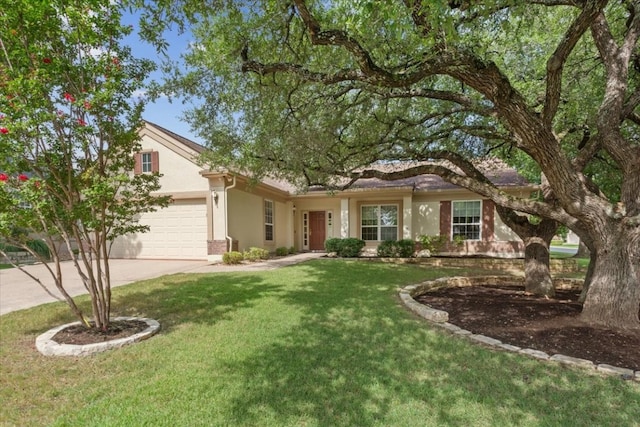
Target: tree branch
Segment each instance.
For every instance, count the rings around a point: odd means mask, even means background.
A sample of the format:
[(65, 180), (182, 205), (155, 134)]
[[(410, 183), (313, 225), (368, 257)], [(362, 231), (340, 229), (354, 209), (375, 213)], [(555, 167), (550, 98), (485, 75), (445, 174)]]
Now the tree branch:
[(608, 2), (605, 0), (600, 0), (596, 2), (587, 2), (584, 8), (572, 23), (566, 32), (563, 39), (547, 62), (547, 84), (545, 100), (542, 115), (543, 123), (547, 128), (551, 128), (553, 119), (557, 112), (560, 101), (560, 96), (562, 88), (562, 74), (565, 62), (578, 42), (589, 28), (591, 23), (595, 17)]
[(640, 89), (636, 89), (636, 90), (628, 99), (623, 108), (621, 115), (621, 121), (624, 121), (625, 119), (629, 119), (633, 120), (632, 115), (634, 114), (634, 110), (637, 108), (640, 103)]
[[(358, 172), (345, 173), (344, 175), (350, 181), (338, 188), (345, 191), (360, 179), (367, 179), (374, 178), (386, 181), (393, 181), (426, 174), (432, 174), (440, 176), (444, 180), (455, 185), (466, 188), (478, 194), (491, 199), (497, 204), (514, 210), (542, 216), (559, 221), (569, 226), (577, 225), (577, 220), (569, 215), (559, 206), (533, 200), (512, 196), (499, 189), (486, 178), (464, 175), (444, 166), (433, 164), (421, 164), (398, 171), (387, 172), (376, 169), (368, 169)], [(456, 158), (452, 155), (451, 160)], [(466, 165), (464, 169), (469, 169)]]

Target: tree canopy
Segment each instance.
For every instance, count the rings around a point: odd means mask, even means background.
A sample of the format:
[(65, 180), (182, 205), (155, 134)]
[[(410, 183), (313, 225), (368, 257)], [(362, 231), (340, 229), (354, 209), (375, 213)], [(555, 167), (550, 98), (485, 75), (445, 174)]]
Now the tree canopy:
[[(560, 221), (579, 231), (597, 253), (594, 280), (584, 305), (584, 320), (637, 329), (640, 298), (640, 195), (639, 88), (640, 58), (637, 43), (640, 32), (640, 1), (575, 0), (397, 1), (221, 1), (204, 8), (199, 2), (157, 2), (145, 15), (160, 23), (176, 21), (188, 26), (196, 41), (183, 58), (187, 71), (176, 69), (166, 88), (205, 101), (188, 113), (187, 119), (213, 150), (212, 161), (248, 169), (257, 174), (277, 174), (301, 185), (336, 183), (335, 177), (393, 179), (429, 172), (490, 198), (502, 206)], [(493, 187), (470, 161), (483, 155), (498, 155), (518, 167), (543, 172), (552, 196), (544, 201), (514, 198)], [(414, 161), (402, 172), (387, 173), (369, 166), (380, 161)], [(425, 162), (446, 160), (458, 168)]]

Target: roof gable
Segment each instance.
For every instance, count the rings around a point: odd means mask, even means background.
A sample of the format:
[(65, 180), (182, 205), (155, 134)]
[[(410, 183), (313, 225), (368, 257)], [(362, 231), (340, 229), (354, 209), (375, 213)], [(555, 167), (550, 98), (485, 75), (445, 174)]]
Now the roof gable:
[(154, 131), (157, 133), (163, 134), (175, 143), (179, 143), (181, 146), (185, 147), (190, 151), (194, 152), (194, 154), (200, 154), (205, 151), (205, 147), (190, 140), (165, 128), (161, 126), (151, 122), (145, 120), (145, 128), (148, 130)]

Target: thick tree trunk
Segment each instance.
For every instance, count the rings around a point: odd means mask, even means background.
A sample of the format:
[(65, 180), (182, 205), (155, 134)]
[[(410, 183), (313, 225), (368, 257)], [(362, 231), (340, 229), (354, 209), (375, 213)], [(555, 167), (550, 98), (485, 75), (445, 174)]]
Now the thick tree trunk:
[(550, 297), (555, 295), (555, 289), (553, 285), (549, 264), (550, 256), (550, 243), (558, 227), (558, 222), (548, 219), (543, 219), (539, 224), (530, 223), (528, 217), (521, 215), (510, 209), (496, 205), (496, 209), (503, 222), (513, 230), (523, 241), (525, 245), (525, 257), (524, 261), (525, 267), (525, 292), (537, 295), (548, 296)]
[(582, 238), (579, 243), (577, 253), (573, 256), (576, 258), (585, 258), (590, 256), (590, 252), (587, 246), (583, 241)]
[(640, 329), (639, 312), (640, 308), (640, 227), (630, 228), (621, 225), (614, 231), (610, 233), (603, 233), (606, 237), (606, 241), (598, 248), (593, 274), (584, 303), (581, 318), (588, 323), (621, 329)]
[(589, 254), (590, 260), (583, 285), (583, 288), (579, 300), (580, 303), (584, 303), (587, 294), (592, 281), (595, 269), (597, 257), (597, 251), (590, 251)]
[(529, 237), (524, 239), (525, 245), (525, 257), (524, 261), (525, 265), (525, 292), (537, 295), (549, 296), (550, 297), (555, 295), (555, 289), (552, 281), (549, 264), (550, 257), (549, 248), (550, 241), (546, 241), (541, 237)]

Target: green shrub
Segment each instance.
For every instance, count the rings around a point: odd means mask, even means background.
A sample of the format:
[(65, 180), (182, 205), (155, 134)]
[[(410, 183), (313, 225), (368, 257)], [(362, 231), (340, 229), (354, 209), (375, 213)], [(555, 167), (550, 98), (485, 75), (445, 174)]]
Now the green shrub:
[(277, 247), (275, 251), (276, 256), (285, 256), (289, 254), (289, 249), (286, 247)]
[(455, 247), (460, 248), (464, 243), (466, 239), (463, 236), (457, 235), (453, 237), (453, 244)]
[(385, 240), (378, 245), (377, 251), (377, 255), (381, 257), (395, 257), (397, 248), (396, 246), (396, 242), (392, 240)]
[(407, 258), (412, 257), (415, 251), (415, 242), (411, 239), (404, 239), (397, 242), (398, 250), (398, 256), (402, 258)]
[(20, 252), (24, 250), (25, 249), (16, 246), (4, 243), (0, 243), (0, 250), (1, 250), (7, 253), (12, 252)]
[[(31, 240), (27, 241), (26, 246), (37, 254), (41, 257), (45, 259), (50, 259), (50, 250), (46, 243), (42, 240), (36, 239)], [(24, 252), (27, 250), (25, 248), (4, 243), (0, 243), (0, 249), (6, 253), (17, 252)]]
[(364, 240), (356, 238), (346, 238), (342, 240), (341, 247), (339, 253), (338, 251), (338, 256), (343, 257), (358, 257), (361, 251), (366, 244)]
[(418, 239), (420, 242), (423, 250), (429, 250), (433, 254), (435, 254), (442, 251), (447, 242), (447, 237), (440, 235), (432, 235), (434, 236), (426, 235), (421, 235)]
[(265, 260), (269, 258), (269, 251), (265, 249), (256, 247), (252, 247), (247, 251), (245, 251), (243, 255), (245, 260), (254, 262), (261, 260)]
[(288, 252), (290, 254), (295, 254), (296, 252), (296, 250), (294, 246), (290, 246), (292, 247), (289, 247)]
[(377, 251), (378, 256), (383, 257), (396, 257), (407, 258), (413, 256), (415, 243), (409, 239), (404, 239), (397, 241), (390, 240), (384, 241), (378, 246)]
[(325, 248), (326, 252), (331, 253), (333, 252), (338, 253), (340, 249), (342, 240), (341, 238), (330, 238), (325, 241)]
[(354, 238), (346, 238), (342, 239), (338, 238), (330, 238), (325, 243), (325, 248), (327, 252), (334, 252), (340, 257), (358, 257), (360, 254), (360, 252), (365, 245), (365, 241), (360, 239)]
[(232, 252), (227, 252), (223, 254), (223, 258), (222, 259), (224, 264), (230, 265), (233, 264), (240, 264), (244, 258), (242, 253), (237, 251), (230, 251)]
[(46, 243), (42, 240), (31, 240), (27, 242), (27, 246), (41, 257), (45, 259), (50, 259), (50, 250)]

